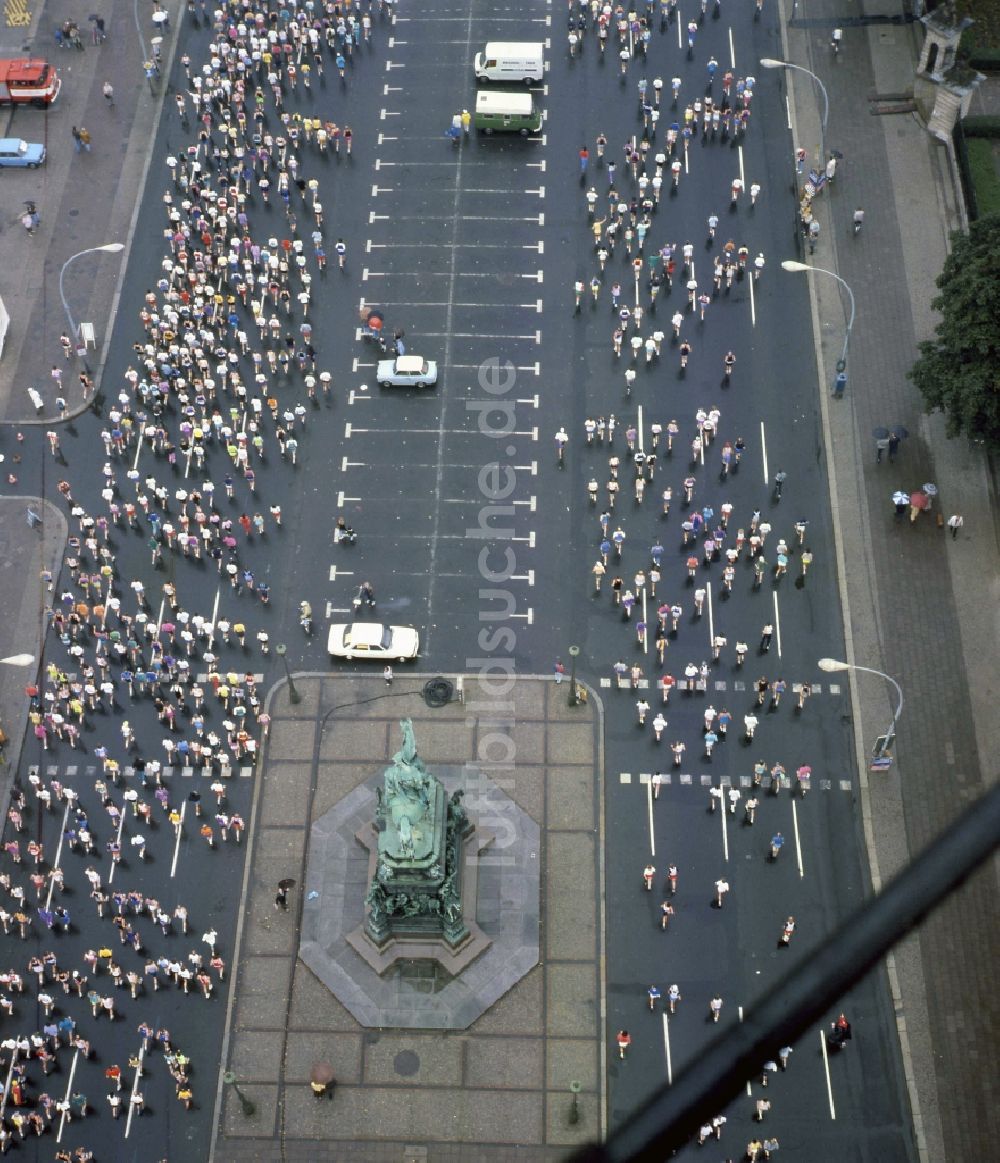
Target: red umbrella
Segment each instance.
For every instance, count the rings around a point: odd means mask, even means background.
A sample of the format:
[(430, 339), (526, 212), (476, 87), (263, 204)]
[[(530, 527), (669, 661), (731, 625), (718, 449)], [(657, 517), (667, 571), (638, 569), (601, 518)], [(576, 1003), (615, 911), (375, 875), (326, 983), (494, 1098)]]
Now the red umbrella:
[(930, 499), (922, 491), (914, 491), (910, 496), (909, 504), (913, 507), (923, 511), (930, 503)]

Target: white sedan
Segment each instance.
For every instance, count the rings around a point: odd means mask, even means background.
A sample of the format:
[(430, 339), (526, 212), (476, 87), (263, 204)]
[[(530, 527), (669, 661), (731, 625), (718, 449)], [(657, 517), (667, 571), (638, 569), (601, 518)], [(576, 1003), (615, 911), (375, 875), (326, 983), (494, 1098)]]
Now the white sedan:
[(436, 384), (438, 372), (437, 365), (434, 361), (428, 361), (417, 355), (401, 355), (394, 359), (380, 360), (377, 366), (377, 383), (383, 387), (397, 386), (410, 387), (424, 387)]
[(331, 624), (328, 638), (328, 653), (334, 658), (408, 661), (417, 657), (419, 649), (419, 632), (411, 627), (393, 626), (370, 622), (354, 622), (343, 624)]

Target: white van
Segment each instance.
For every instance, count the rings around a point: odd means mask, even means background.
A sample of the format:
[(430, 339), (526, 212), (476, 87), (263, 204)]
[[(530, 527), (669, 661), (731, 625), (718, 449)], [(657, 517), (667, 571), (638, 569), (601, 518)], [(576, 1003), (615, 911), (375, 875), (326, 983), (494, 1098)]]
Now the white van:
[(540, 42), (517, 43), (513, 42), (491, 42), (486, 44), (484, 51), (476, 54), (474, 65), (477, 81), (518, 82), (532, 83), (543, 80), (544, 70), (544, 44)]

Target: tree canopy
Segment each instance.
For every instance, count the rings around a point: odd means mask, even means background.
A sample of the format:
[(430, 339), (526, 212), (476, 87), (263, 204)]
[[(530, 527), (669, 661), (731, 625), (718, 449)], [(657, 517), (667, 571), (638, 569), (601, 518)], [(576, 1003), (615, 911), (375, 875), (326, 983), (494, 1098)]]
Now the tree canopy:
[(919, 344), (920, 354), (909, 375), (923, 397), (927, 412), (941, 410), (946, 415), (948, 436), (965, 435), (993, 447), (1000, 447), (1000, 215), (990, 215), (972, 224), (968, 235), (956, 232), (952, 237), (952, 249), (936, 282), (940, 292), (931, 305), (940, 315), (935, 337)]

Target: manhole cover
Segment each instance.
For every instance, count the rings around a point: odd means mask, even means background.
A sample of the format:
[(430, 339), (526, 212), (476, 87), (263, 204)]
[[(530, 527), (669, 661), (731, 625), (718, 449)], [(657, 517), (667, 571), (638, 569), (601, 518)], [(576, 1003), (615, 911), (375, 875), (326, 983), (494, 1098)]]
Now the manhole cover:
[(405, 1050), (396, 1055), (394, 1061), (394, 1068), (397, 1074), (405, 1077), (414, 1075), (419, 1070), (420, 1064), (420, 1059), (417, 1053), (409, 1050)]

